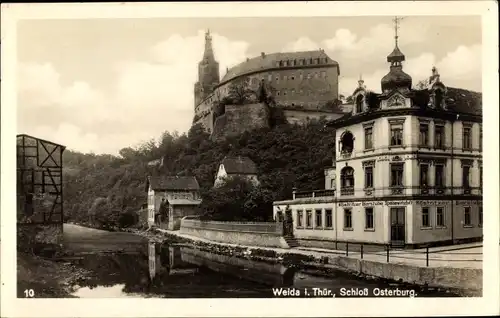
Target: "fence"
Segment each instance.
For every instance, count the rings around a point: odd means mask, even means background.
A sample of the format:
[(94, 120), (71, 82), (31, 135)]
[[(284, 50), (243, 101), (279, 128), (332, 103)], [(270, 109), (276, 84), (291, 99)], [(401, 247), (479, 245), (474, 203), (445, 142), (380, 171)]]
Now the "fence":
[(181, 228), (193, 228), (202, 230), (223, 231), (235, 232), (248, 233), (254, 233), (282, 235), (283, 233), (283, 226), (281, 222), (232, 222), (210, 221), (204, 221), (189, 219), (181, 219)]
[[(368, 256), (373, 259), (373, 255), (378, 259), (383, 258), (388, 263), (399, 261), (402, 263), (423, 264), (428, 268), (432, 262), (455, 262), (482, 262), (482, 257), (483, 253), (471, 251), (465, 252), (460, 252), (460, 250), (464, 250), (466, 248), (455, 248), (451, 247), (448, 249), (438, 250), (434, 250), (430, 247), (426, 247), (422, 249), (409, 250), (393, 249), (390, 244), (384, 245), (380, 245), (378, 249), (373, 249), (373, 245), (366, 245), (362, 243), (353, 243), (345, 242), (345, 250), (342, 254), (346, 256), (359, 256), (361, 260)], [(483, 245), (473, 246), (475, 247), (480, 248)], [(476, 259), (476, 257), (480, 257), (481, 259)]]

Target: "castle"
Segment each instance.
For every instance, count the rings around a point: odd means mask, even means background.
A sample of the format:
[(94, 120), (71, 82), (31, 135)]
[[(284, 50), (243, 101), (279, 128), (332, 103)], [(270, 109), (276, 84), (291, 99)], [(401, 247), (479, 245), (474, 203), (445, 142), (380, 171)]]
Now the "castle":
[(227, 70), (221, 81), (219, 74), (219, 63), (216, 61), (212, 45), (212, 38), (208, 30), (205, 35), (205, 45), (203, 57), (198, 66), (198, 80), (194, 86), (195, 116), (192, 124), (201, 123), (207, 131), (212, 133), (216, 130), (232, 130), (236, 132), (258, 126), (266, 125), (266, 110), (258, 100), (241, 105), (226, 105), (222, 114), (214, 111), (215, 106), (230, 95), (232, 85), (240, 85), (244, 82), (252, 92), (258, 92), (261, 87), (266, 87), (267, 93), (272, 95), (273, 99), (278, 107), (282, 108), (286, 119), (291, 123), (301, 123), (314, 118), (318, 119), (323, 116), (329, 120), (337, 119), (343, 115), (343, 111), (331, 105), (338, 100), (338, 80), (340, 72), (338, 63), (330, 58), (323, 50), (267, 54), (263, 52), (258, 57), (248, 58), (243, 62)]

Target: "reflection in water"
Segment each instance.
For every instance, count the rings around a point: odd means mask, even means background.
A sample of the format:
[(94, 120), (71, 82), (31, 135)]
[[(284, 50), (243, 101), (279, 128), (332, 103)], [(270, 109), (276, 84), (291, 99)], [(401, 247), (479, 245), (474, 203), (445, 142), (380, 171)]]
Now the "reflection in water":
[(310, 272), (287, 267), (282, 264), (274, 264), (222, 255), (183, 246), (170, 246), (166, 244), (149, 243), (141, 250), (133, 253), (103, 254), (85, 255), (80, 265), (95, 272), (95, 276), (78, 283), (79, 287), (73, 295), (84, 298), (135, 297), (199, 298), (215, 297), (246, 298), (272, 297), (272, 287), (319, 288), (328, 288), (337, 290), (341, 287), (383, 287), (380, 282), (368, 281), (339, 274), (333, 278), (322, 277)]

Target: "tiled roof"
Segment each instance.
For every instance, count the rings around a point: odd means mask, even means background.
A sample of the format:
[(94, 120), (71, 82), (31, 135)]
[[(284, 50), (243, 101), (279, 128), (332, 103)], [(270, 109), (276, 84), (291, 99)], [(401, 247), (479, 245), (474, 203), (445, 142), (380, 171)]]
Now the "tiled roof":
[(147, 189), (151, 185), (152, 190), (158, 191), (159, 190), (199, 190), (199, 185), (195, 177), (191, 176), (149, 176), (147, 180), (146, 187)]
[(276, 68), (276, 62), (283, 61), (291, 61), (296, 60), (298, 64), (294, 67), (301, 67), (298, 62), (303, 59), (327, 58), (328, 64), (331, 65), (338, 65), (338, 62), (333, 60), (322, 50), (317, 50), (313, 51), (292, 52), (278, 53), (267, 54), (252, 58), (229, 69), (220, 82), (225, 82), (240, 75), (270, 68)]
[(224, 168), (227, 174), (257, 174), (257, 168), (254, 162), (250, 158), (246, 157), (225, 157), (221, 162), (224, 166)]
[(458, 88), (447, 87), (446, 103), (451, 111), (476, 115), (482, 116), (482, 93), (472, 91)]

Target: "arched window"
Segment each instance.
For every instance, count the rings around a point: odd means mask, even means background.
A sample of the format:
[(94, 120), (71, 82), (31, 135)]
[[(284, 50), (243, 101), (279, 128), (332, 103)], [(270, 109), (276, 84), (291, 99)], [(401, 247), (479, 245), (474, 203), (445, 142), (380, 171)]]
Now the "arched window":
[(355, 183), (354, 178), (354, 169), (349, 166), (345, 166), (341, 171), (341, 195), (350, 195), (354, 194), (354, 187)]
[(341, 152), (345, 154), (347, 154), (352, 153), (354, 145), (354, 137), (352, 133), (348, 131), (344, 133), (341, 138)]
[(443, 93), (441, 89), (437, 89), (435, 92), (435, 107), (442, 107), (443, 97)]
[(363, 112), (363, 98), (364, 100), (363, 94), (362, 96), (361, 94), (357, 96), (356, 101), (356, 113), (360, 113)]

